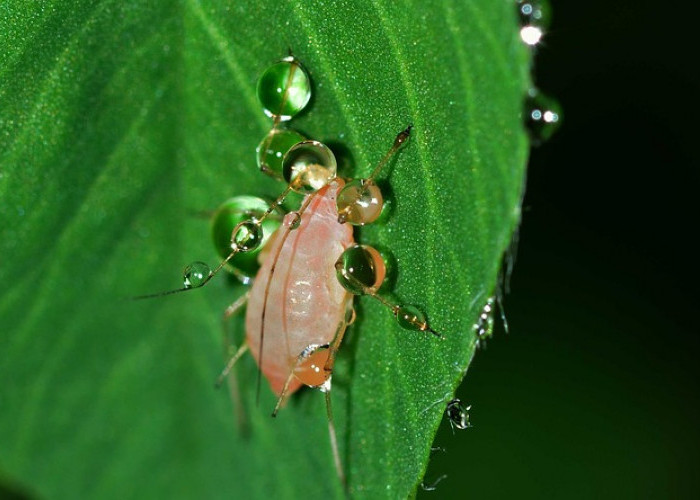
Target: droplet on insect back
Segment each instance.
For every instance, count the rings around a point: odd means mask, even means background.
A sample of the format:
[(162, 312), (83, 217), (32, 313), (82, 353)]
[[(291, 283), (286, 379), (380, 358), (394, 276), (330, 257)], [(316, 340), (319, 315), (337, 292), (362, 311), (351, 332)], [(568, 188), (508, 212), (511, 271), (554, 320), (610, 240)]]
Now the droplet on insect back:
[[(252, 196), (237, 196), (227, 200), (217, 208), (211, 223), (211, 233), (217, 252), (223, 260), (230, 255), (232, 250), (231, 241), (233, 231), (240, 223), (253, 218), (259, 218), (268, 209), (269, 203), (262, 199)], [(281, 224), (280, 217), (268, 216), (263, 221), (261, 225), (263, 236), (262, 241), (257, 249), (246, 252), (239, 252), (225, 264), (227, 269), (243, 280), (250, 279), (256, 274), (259, 268), (258, 255), (270, 237)]]
[(265, 173), (279, 179), (283, 179), (283, 159), (285, 155), (294, 145), (307, 139), (297, 132), (292, 130), (284, 129), (273, 129), (268, 134), (260, 143), (256, 150), (258, 167)]
[(257, 90), (257, 95), (266, 115), (286, 122), (305, 108), (311, 96), (311, 86), (309, 77), (306, 71), (294, 57), (290, 56), (271, 66), (263, 73), (258, 81)]
[(299, 212), (295, 211), (296, 212), (290, 212), (287, 217), (290, 217), (289, 226), (290, 230), (295, 230), (299, 228), (301, 224), (301, 216)]
[(185, 288), (195, 288), (203, 285), (209, 277), (211, 273), (211, 269), (205, 262), (195, 261), (187, 266), (184, 270), (183, 275)]
[(347, 248), (341, 255), (335, 265), (337, 278), (343, 287), (354, 295), (371, 294), (377, 291), (380, 287), (386, 274), (386, 268), (383, 259), (377, 250), (367, 245), (362, 245), (356, 244)]
[(259, 247), (263, 238), (263, 233), (259, 225), (251, 220), (240, 222), (233, 231), (231, 238), (231, 248), (240, 252), (247, 252), (255, 249)]
[(354, 179), (346, 184), (339, 193), (336, 201), (338, 212), (338, 222), (343, 223), (347, 222), (354, 225), (362, 225), (372, 223), (378, 218), (381, 213), (383, 204), (383, 198), (380, 189), (373, 181), (364, 179)]
[(311, 387), (321, 387), (328, 379), (330, 374), (325, 368), (329, 358), (330, 352), (327, 346), (320, 347), (310, 346), (309, 353), (305, 358), (295, 369), (295, 376), (304, 384)]
[(530, 135), (532, 144), (536, 146), (546, 141), (557, 131), (561, 124), (562, 115), (560, 106), (555, 100), (543, 94), (537, 88), (532, 88), (527, 93), (525, 104), (524, 117), (525, 125)]
[(464, 406), (459, 399), (453, 399), (447, 404), (446, 413), (451, 425), (460, 429), (465, 429), (471, 427), (469, 419), (469, 411), (472, 405)]
[(406, 330), (419, 331), (424, 331), (428, 328), (426, 317), (423, 312), (415, 306), (411, 305), (402, 305), (395, 308), (395, 317), (399, 325)]
[(297, 192), (306, 193), (315, 191), (326, 185), (336, 177), (337, 165), (336, 159), (332, 151), (325, 145), (318, 141), (311, 140), (298, 143), (291, 148), (283, 158), (283, 176), (286, 182)]

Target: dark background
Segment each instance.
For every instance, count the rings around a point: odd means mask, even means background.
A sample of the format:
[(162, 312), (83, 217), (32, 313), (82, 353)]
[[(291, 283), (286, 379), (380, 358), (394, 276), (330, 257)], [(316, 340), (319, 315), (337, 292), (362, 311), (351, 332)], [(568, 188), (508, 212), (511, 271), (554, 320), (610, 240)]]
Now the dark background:
[(445, 420), (434, 446), (445, 449), (435, 451), (424, 483), (429, 486), (446, 474), (433, 491), (418, 493), (421, 498), (440, 498), (447, 494), (470, 498), (698, 498), (700, 450), (698, 375), (697, 276), (697, 192), (700, 181), (697, 141), (700, 84), (696, 74), (698, 41), (692, 42), (699, 17), (686, 6), (646, 2), (594, 2), (552, 2), (552, 25), (537, 52), (534, 75), (538, 87), (559, 101), (564, 111), (563, 126), (549, 142), (533, 150), (511, 293), (504, 299), (510, 333), (499, 327), (485, 349), (478, 353), (458, 394), (463, 402), (472, 404), (470, 429), (452, 432)]

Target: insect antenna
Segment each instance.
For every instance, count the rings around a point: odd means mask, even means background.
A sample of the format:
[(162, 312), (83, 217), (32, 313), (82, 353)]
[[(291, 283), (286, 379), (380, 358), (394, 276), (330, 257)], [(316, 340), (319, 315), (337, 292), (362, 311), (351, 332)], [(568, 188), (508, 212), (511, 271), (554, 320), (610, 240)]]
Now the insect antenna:
[(392, 156), (409, 140), (411, 131), (413, 129), (413, 125), (409, 125), (406, 129), (400, 132), (396, 137), (392, 146), (377, 164), (370, 175), (367, 180), (373, 182), (376, 177)]
[(255, 249), (261, 244), (263, 237), (262, 226), (262, 222), (269, 214), (271, 211), (265, 213), (263, 217), (250, 219), (237, 224), (232, 232), (231, 241), (231, 253), (221, 261), (217, 267), (212, 271), (210, 267), (205, 263), (197, 261), (192, 263), (186, 267), (183, 273), (184, 286), (180, 288), (151, 294), (147, 294), (133, 297), (133, 300), (138, 300), (154, 298), (184, 292), (203, 287), (238, 253), (247, 252)]
[(373, 222), (380, 216), (383, 206), (383, 196), (375, 181), (376, 177), (388, 162), (410, 138), (410, 134), (413, 127), (410, 125), (397, 135), (392, 146), (379, 161), (367, 178), (354, 179), (346, 184), (339, 194), (337, 200), (338, 222), (342, 224), (347, 222), (354, 225), (365, 225)]
[(439, 338), (444, 337), (430, 326), (425, 315), (417, 306), (405, 304), (394, 303), (377, 293), (383, 282), (386, 272), (385, 264), (379, 252), (371, 246), (357, 244), (347, 248), (335, 263), (336, 275), (342, 286), (351, 293), (357, 295), (367, 295), (375, 299), (391, 311), (399, 325), (407, 330), (428, 332)]

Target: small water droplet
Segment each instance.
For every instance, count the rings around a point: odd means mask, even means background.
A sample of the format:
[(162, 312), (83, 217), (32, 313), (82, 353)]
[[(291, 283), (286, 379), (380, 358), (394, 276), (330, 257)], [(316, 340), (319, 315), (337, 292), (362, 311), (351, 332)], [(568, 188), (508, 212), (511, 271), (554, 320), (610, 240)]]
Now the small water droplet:
[(516, 0), (521, 26), (532, 25), (538, 26), (542, 28), (547, 28), (550, 26), (551, 18), (551, 8), (548, 1), (544, 0)]
[(301, 223), (301, 215), (297, 212), (289, 212), (291, 213), (287, 215), (291, 218), (289, 224), (290, 230), (294, 230), (298, 229)]
[(211, 269), (206, 263), (199, 261), (195, 261), (187, 266), (184, 270), (183, 275), (185, 288), (194, 288), (202, 286), (208, 279), (211, 273)]
[(395, 308), (395, 316), (398, 323), (401, 327), (407, 330), (418, 331), (422, 331), (426, 330), (427, 326), (426, 318), (423, 312), (413, 305), (402, 305)]
[(528, 91), (525, 102), (524, 117), (525, 125), (530, 135), (531, 142), (535, 146), (539, 145), (548, 140), (558, 129), (561, 125), (562, 117), (561, 108), (557, 101), (545, 95), (535, 88), (533, 88)]
[(233, 230), (231, 238), (231, 249), (240, 252), (246, 252), (256, 249), (260, 244), (263, 238), (263, 233), (260, 225), (252, 220), (248, 220), (240, 223)]
[(280, 121), (287, 121), (304, 109), (311, 97), (311, 84), (308, 74), (295, 57), (291, 56), (271, 66), (263, 73), (258, 81), (257, 90), (257, 96), (267, 115), (274, 118), (278, 117)]

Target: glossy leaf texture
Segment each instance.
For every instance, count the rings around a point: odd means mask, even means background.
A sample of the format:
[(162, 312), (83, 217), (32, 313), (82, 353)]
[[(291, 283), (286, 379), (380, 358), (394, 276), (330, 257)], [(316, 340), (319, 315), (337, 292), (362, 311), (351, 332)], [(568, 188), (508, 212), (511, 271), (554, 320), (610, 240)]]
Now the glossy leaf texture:
[[(478, 0), (425, 2), (351, 1), (77, 1), (27, 2), (12, 0), (0, 6), (0, 278), (4, 286), (0, 296), (0, 476), (30, 495), (52, 498), (342, 498), (329, 447), (323, 395), (307, 389), (297, 393), (274, 420), (269, 417), (276, 400), (264, 381), (258, 405), (255, 400), (256, 367), (249, 356), (236, 369), (241, 402), (233, 403), (228, 390), (212, 389), (223, 362), (221, 311), (245, 290), (231, 279), (218, 278), (201, 290), (145, 301), (131, 301), (128, 297), (180, 287), (180, 272), (190, 261), (218, 262), (206, 220), (197, 216), (236, 194), (275, 196), (284, 186), (264, 177), (255, 166), (255, 148), (271, 125), (254, 96), (257, 75), (291, 49), (310, 71), (314, 87), (310, 108), (291, 123), (296, 129), (341, 151), (346, 175), (366, 176), (404, 126), (414, 125), (413, 138), (378, 178), (392, 204), (387, 222), (362, 228), (357, 239), (391, 252), (396, 265), (392, 296), (423, 309), (444, 339), (400, 329), (387, 310), (367, 297), (356, 302), (357, 320), (350, 330), (334, 376), (333, 396), (341, 450), (353, 498), (406, 498), (421, 482), (437, 426), (475, 351), (472, 323), (495, 286), (501, 258), (518, 223), (528, 146), (520, 110), (529, 82), (530, 55), (518, 38), (515, 6), (509, 1)], [(244, 322), (238, 317), (231, 326), (241, 334)]]

